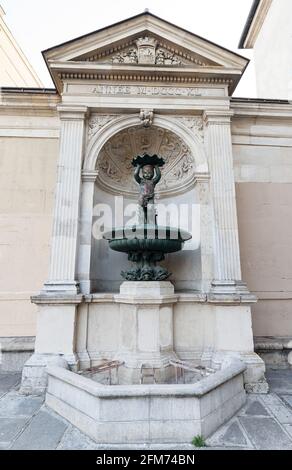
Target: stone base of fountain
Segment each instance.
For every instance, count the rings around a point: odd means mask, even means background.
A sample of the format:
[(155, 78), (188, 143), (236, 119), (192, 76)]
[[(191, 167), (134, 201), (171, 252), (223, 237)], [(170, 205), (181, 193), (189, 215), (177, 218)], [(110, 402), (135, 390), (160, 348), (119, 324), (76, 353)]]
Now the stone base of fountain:
[(188, 384), (122, 385), (104, 385), (91, 379), (58, 367), (48, 367), (48, 387), (46, 397), (46, 404), (55, 411), (97, 442), (102, 447), (118, 446), (122, 448), (129, 445), (133, 448), (150, 444), (189, 444), (196, 435), (202, 435), (206, 438), (218, 429), (222, 424), (228, 420), (245, 404), (246, 394), (244, 387), (243, 374), (246, 368), (242, 361), (231, 359), (222, 364), (221, 369), (197, 382)]
[(173, 377), (173, 369), (169, 366), (170, 362), (178, 360), (173, 345), (173, 306), (177, 301), (177, 297), (174, 293), (174, 287), (169, 281), (158, 281), (140, 282), (124, 282), (120, 288), (120, 294), (116, 295), (115, 299), (120, 305), (119, 351), (113, 359), (125, 364), (120, 373), (120, 383), (139, 383), (143, 369), (155, 369), (155, 379), (160, 383), (169, 382)]
[(211, 358), (208, 365), (197, 362), (193, 367), (179, 360), (174, 350), (173, 337), (173, 308), (178, 299), (171, 282), (124, 282), (114, 300), (120, 305), (120, 315), (118, 351), (111, 359), (112, 369), (105, 364), (101, 374), (97, 366), (78, 374), (58, 367), (48, 367), (48, 387), (46, 397), (46, 404), (101, 445), (131, 445), (189, 443), (195, 435), (209, 436), (242, 407), (246, 399), (244, 383), (245, 364), (237, 358), (216, 354), (213, 367)]

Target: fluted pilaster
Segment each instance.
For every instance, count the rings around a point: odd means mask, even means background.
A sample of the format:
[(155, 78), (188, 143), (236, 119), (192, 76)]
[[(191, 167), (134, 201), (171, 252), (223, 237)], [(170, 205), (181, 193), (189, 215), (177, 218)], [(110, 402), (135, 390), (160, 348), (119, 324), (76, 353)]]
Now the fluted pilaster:
[(209, 111), (205, 113), (206, 133), (210, 172), (211, 176), (210, 183), (213, 210), (214, 240), (214, 259), (213, 264), (214, 274), (213, 287), (223, 293), (228, 292), (236, 291), (239, 284), (242, 288), (241, 275), (237, 214), (236, 204), (232, 146), (230, 121), (232, 115), (232, 111)]
[(60, 149), (56, 190), (51, 255), (49, 280), (44, 287), (44, 291), (54, 291), (78, 294), (78, 284), (76, 281), (76, 272), (78, 241), (78, 224), (80, 200), (81, 180), (81, 170), (83, 153), (85, 120), (87, 109), (86, 107), (68, 107), (62, 106), (58, 108), (61, 122)]
[(91, 260), (92, 238), (93, 203), (95, 182), (98, 175), (98, 171), (92, 170), (82, 171), (81, 209), (80, 220), (80, 234), (79, 238), (80, 242), (79, 246), (78, 267), (78, 278), (79, 280), (81, 293), (88, 294), (91, 292), (91, 274), (90, 270)]

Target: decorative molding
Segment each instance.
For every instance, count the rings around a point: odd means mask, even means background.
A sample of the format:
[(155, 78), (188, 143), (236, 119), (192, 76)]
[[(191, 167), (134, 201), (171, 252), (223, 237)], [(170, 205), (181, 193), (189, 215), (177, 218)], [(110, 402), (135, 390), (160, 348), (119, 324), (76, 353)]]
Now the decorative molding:
[(272, 0), (261, 0), (255, 14), (246, 36), (243, 44), (241, 44), (241, 48), (250, 49), (254, 47), (260, 32), (268, 14), (272, 4)]
[(136, 42), (137, 48), (138, 64), (155, 64), (156, 60), (156, 50), (157, 40), (156, 40), (152, 37), (145, 36), (147, 37), (143, 37), (139, 38)]
[(82, 170), (82, 181), (85, 182), (89, 182), (94, 183), (96, 181), (98, 174), (98, 170)]
[(149, 109), (141, 109), (140, 114), (140, 119), (143, 126), (143, 127), (148, 128), (152, 126), (154, 117), (154, 114), (153, 110)]
[(197, 186), (199, 201), (201, 205), (206, 205), (209, 203), (210, 199), (210, 180), (206, 179), (197, 179)]
[(85, 106), (70, 106), (58, 105), (57, 108), (58, 114), (59, 112), (59, 117), (61, 121), (83, 121), (87, 115), (88, 113), (88, 108)]
[(58, 73), (58, 78), (61, 80), (68, 80), (72, 79), (87, 80), (104, 80), (121, 82), (126, 81), (154, 82), (183, 83), (194, 84), (192, 83), (201, 84), (215, 84), (232, 86), (234, 84), (234, 80), (230, 79), (210, 77), (188, 76), (183, 76), (182, 74), (178, 76), (164, 75), (159, 76), (157, 75), (151, 75), (151, 71), (149, 74), (143, 73), (134, 73), (132, 71), (129, 73), (126, 72), (122, 74), (108, 73), (98, 73), (74, 72)]
[(120, 63), (129, 64), (136, 64), (138, 63), (138, 59), (137, 50), (132, 47), (120, 52), (111, 57), (111, 62), (114, 64), (122, 64)]
[[(103, 127), (87, 145), (83, 166), (84, 169), (94, 170), (97, 166), (97, 162), (100, 156), (102, 149), (111, 138), (120, 132), (125, 130), (129, 130), (134, 127), (141, 127), (141, 125), (138, 112), (131, 115), (125, 113), (111, 123)], [(196, 178), (209, 174), (209, 170), (205, 146), (198, 141), (197, 135), (192, 133), (190, 129), (186, 128), (181, 122), (175, 121), (174, 117), (156, 114), (155, 117), (155, 126), (169, 131), (181, 138), (191, 150), (192, 154), (195, 155), (196, 163)]]
[(160, 47), (156, 52), (156, 59), (155, 61), (156, 65), (169, 65), (174, 66), (183, 65), (187, 65), (187, 63), (186, 62), (182, 62), (178, 56), (173, 53), (166, 51), (164, 48)]
[(90, 117), (88, 124), (88, 134), (89, 140), (103, 127), (110, 122), (119, 117), (117, 116), (119, 115), (108, 115), (96, 114), (92, 114)]
[(203, 143), (204, 141), (204, 125), (202, 117), (184, 116), (175, 116), (175, 119), (179, 120), (179, 121), (193, 132), (198, 136), (200, 142)]
[(78, 226), (80, 199), (81, 181), (80, 177), (84, 145), (85, 117), (87, 113), (87, 107), (77, 107), (63, 106), (58, 108), (61, 119), (60, 148), (56, 189), (56, 199), (54, 211), (53, 228), (53, 232), (51, 244), (51, 254), (49, 279), (44, 285), (42, 293), (66, 292), (68, 294), (79, 294), (79, 286), (76, 280)]
[(159, 154), (165, 159), (166, 163), (163, 174), (162, 179), (157, 188), (157, 192), (158, 198), (184, 192), (195, 183), (196, 178), (195, 167), (195, 159), (189, 148), (177, 135), (170, 131), (157, 127), (145, 128), (137, 126), (122, 131), (113, 136), (104, 146), (101, 151), (98, 160), (97, 167), (99, 171), (97, 179), (100, 186), (108, 192), (135, 198), (138, 190), (138, 189), (132, 177), (132, 167), (131, 162), (133, 155), (143, 154), (145, 152), (152, 154)]
[(209, 126), (210, 124), (223, 125), (230, 125), (231, 121), (231, 117), (232, 118), (234, 114), (233, 110), (205, 110), (203, 114), (203, 121), (206, 126)]
[(129, 64), (176, 65), (190, 65), (195, 64), (201, 67), (212, 65), (217, 65), (208, 61), (204, 61), (193, 53), (189, 52), (169, 43), (161, 38), (157, 38), (153, 36), (145, 36), (125, 42), (116, 46), (84, 58), (83, 57), (75, 59), (81, 61), (120, 64), (122, 63)]
[[(207, 122), (206, 130), (208, 146), (208, 154), (211, 177), (210, 182), (210, 189), (212, 196), (214, 216), (216, 221), (214, 233), (214, 252), (216, 255), (214, 259), (214, 280), (212, 286), (212, 292), (222, 294), (234, 291), (233, 283), (237, 280), (241, 279), (241, 270), (239, 248), (237, 216), (235, 190), (233, 160), (233, 153), (231, 135), (231, 125), (230, 120), (234, 112), (230, 111), (211, 110), (204, 113), (204, 118)], [(223, 290), (226, 283), (226, 290)]]

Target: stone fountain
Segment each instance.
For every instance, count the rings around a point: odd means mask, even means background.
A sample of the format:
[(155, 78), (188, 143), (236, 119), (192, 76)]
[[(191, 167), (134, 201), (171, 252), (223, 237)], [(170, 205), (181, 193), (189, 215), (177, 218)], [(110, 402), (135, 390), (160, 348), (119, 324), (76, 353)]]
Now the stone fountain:
[(156, 155), (144, 155), (133, 160), (134, 176), (139, 187), (138, 224), (112, 229), (103, 235), (112, 250), (128, 254), (128, 258), (134, 265), (120, 274), (125, 280), (121, 285), (119, 294), (114, 295), (114, 302), (119, 305), (119, 318), (117, 347), (114, 357), (96, 366), (75, 373), (60, 367), (48, 367), (48, 388), (45, 403), (103, 446), (132, 446), (144, 448), (145, 444), (167, 444), (190, 443), (195, 434), (207, 437), (241, 408), (246, 400), (243, 375), (247, 366), (236, 356), (228, 355), (221, 358), (219, 367), (215, 360), (199, 361), (191, 363), (180, 360), (175, 351), (174, 342), (174, 306), (179, 300), (169, 279), (171, 275), (161, 264), (166, 254), (173, 253), (181, 250), (185, 241), (191, 239), (191, 234), (177, 228), (158, 225), (155, 207), (155, 187), (159, 182), (164, 161)]
[(121, 273), (122, 277), (128, 281), (166, 281), (171, 275), (167, 269), (156, 264), (165, 259), (165, 254), (177, 252), (181, 250), (184, 242), (192, 238), (191, 234), (178, 228), (158, 226), (154, 200), (155, 200), (155, 187), (159, 182), (161, 178), (161, 173), (160, 168), (165, 164), (164, 160), (156, 155), (151, 156), (147, 154), (135, 158), (132, 163), (135, 168), (134, 176), (135, 180), (139, 186), (138, 213), (138, 224), (133, 226), (128, 226), (120, 228), (114, 228), (110, 231), (104, 234), (104, 238), (108, 240), (110, 248), (115, 251), (127, 253), (129, 261), (134, 263), (135, 267), (126, 271)]
[(109, 241), (110, 249), (128, 254), (128, 259), (135, 265), (127, 271), (122, 271), (121, 275), (125, 280), (120, 289), (119, 301), (123, 302), (126, 313), (131, 319), (126, 329), (130, 333), (124, 346), (116, 358), (120, 360), (125, 364), (120, 373), (120, 380), (125, 380), (134, 383), (141, 379), (141, 369), (145, 368), (154, 370), (153, 375), (156, 381), (160, 382), (170, 381), (176, 372), (170, 363), (177, 360), (173, 347), (173, 306), (175, 302), (174, 287), (167, 279), (172, 275), (167, 269), (159, 264), (165, 259), (165, 255), (182, 250), (184, 242), (192, 238), (191, 234), (178, 228), (158, 225), (155, 204), (155, 188), (161, 178), (161, 169), (165, 163), (163, 159), (155, 155), (144, 154), (133, 159), (132, 164), (135, 169), (134, 177), (139, 187), (139, 192), (137, 216), (138, 221), (137, 225), (114, 228), (104, 234), (104, 238)]

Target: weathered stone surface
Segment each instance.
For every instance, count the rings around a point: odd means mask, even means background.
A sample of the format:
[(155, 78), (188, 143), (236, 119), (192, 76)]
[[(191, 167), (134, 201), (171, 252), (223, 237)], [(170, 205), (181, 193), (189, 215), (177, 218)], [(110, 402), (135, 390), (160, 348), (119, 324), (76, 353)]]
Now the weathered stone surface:
[(248, 417), (240, 417), (239, 419), (241, 424), (243, 425), (250, 438), (258, 450), (277, 450), (292, 449), (292, 443), (288, 436), (282, 429), (278, 423), (272, 418)]
[(266, 376), (269, 383), (271, 392), (273, 392), (283, 394), (288, 394), (292, 393), (292, 371), (291, 369), (279, 370), (274, 370), (268, 369), (266, 373)]
[(16, 392), (11, 392), (3, 397), (0, 401), (0, 417), (29, 416), (33, 415), (41, 406), (44, 400), (40, 397), (35, 397), (31, 396), (29, 397), (23, 397)]
[(225, 433), (224, 433), (222, 437), (222, 441), (227, 444), (233, 444), (239, 446), (244, 445), (242, 446), (247, 446), (247, 442), (243, 433), (238, 423), (237, 422), (233, 422), (227, 429)]
[(4, 395), (6, 393), (13, 387), (14, 387), (19, 383), (21, 378), (21, 374), (18, 373), (14, 374), (9, 373), (5, 374), (6, 373), (0, 373), (0, 397)]
[(245, 413), (246, 415), (257, 416), (268, 416), (268, 412), (267, 411), (262, 404), (258, 401), (253, 401), (247, 408)]
[(0, 450), (8, 450), (9, 448), (9, 443), (5, 444), (6, 443), (0, 443)]
[(235, 449), (239, 448), (241, 449), (250, 448), (254, 448), (245, 433), (244, 429), (239, 422), (237, 417), (233, 418), (224, 425), (215, 433), (209, 438), (206, 441), (208, 448), (217, 449), (225, 449), (230, 448)]
[(11, 448), (14, 450), (22, 450), (26, 449), (33, 450), (47, 450), (56, 449), (67, 427), (67, 423), (63, 420), (55, 415), (49, 413), (46, 409), (42, 409), (33, 419), (25, 430)]
[(70, 425), (65, 432), (56, 450), (92, 450), (97, 448), (97, 444), (84, 434), (75, 427)]
[(281, 395), (281, 397), (290, 408), (292, 409), (292, 394), (290, 395)]
[(221, 370), (204, 378), (196, 384), (166, 385), (125, 385), (117, 387), (105, 387), (89, 379), (57, 367), (48, 368), (48, 390), (46, 396), (46, 404), (100, 444), (131, 444), (182, 443), (190, 442), (195, 434), (201, 434), (206, 437), (210, 435), (224, 422), (230, 418), (245, 404), (246, 396), (243, 386), (243, 373), (246, 367), (241, 361), (233, 360)]
[[(249, 396), (246, 406), (230, 421), (224, 425), (213, 435), (207, 441), (207, 447), (202, 449), (196, 449), (190, 443), (156, 444), (126, 444), (122, 446), (118, 444), (97, 444), (84, 434), (54, 413), (43, 409), (33, 418), (37, 410), (31, 403), (41, 399), (34, 397), (23, 397), (13, 390), (14, 374), (6, 375), (6, 389), (10, 382), (12, 391), (0, 400), (0, 410), (6, 409), (7, 415), (11, 409), (14, 414), (10, 416), (0, 416), (0, 450), (23, 448), (28, 450), (34, 448), (37, 440), (38, 448), (45, 448), (65, 450), (118, 450), (122, 449), (129, 450), (135, 449), (140, 450), (187, 450), (191, 451), (202, 450), (242, 450), (258, 448), (263, 449), (290, 449), (292, 444), (292, 424), (279, 423), (277, 416), (285, 421), (290, 414), (291, 409), (287, 402), (291, 400), (291, 395), (285, 393), (280, 397), (275, 394), (258, 397)], [(277, 374), (273, 374), (275, 380), (283, 378), (282, 370)], [(289, 381), (289, 375), (292, 379), (290, 370), (288, 374), (284, 374), (285, 380)], [(43, 419), (39, 419), (39, 414), (43, 412)], [(13, 403), (10, 407), (9, 400)], [(4, 387), (4, 380), (1, 385)], [(14, 415), (18, 411), (19, 415)], [(267, 415), (262, 414), (266, 411)]]
[(269, 410), (274, 417), (282, 424), (292, 424), (292, 412), (290, 408), (286, 407), (282, 400), (276, 395), (272, 394), (269, 395), (264, 397), (262, 397), (263, 402), (269, 409)]
[(284, 425), (284, 427), (287, 433), (292, 437), (292, 425)]
[(24, 428), (26, 423), (28, 419), (26, 418), (19, 418), (13, 417), (7, 418), (9, 417), (5, 418), (0, 418), (0, 442), (1, 442), (5, 443), (10, 441), (15, 438), (20, 431)]

